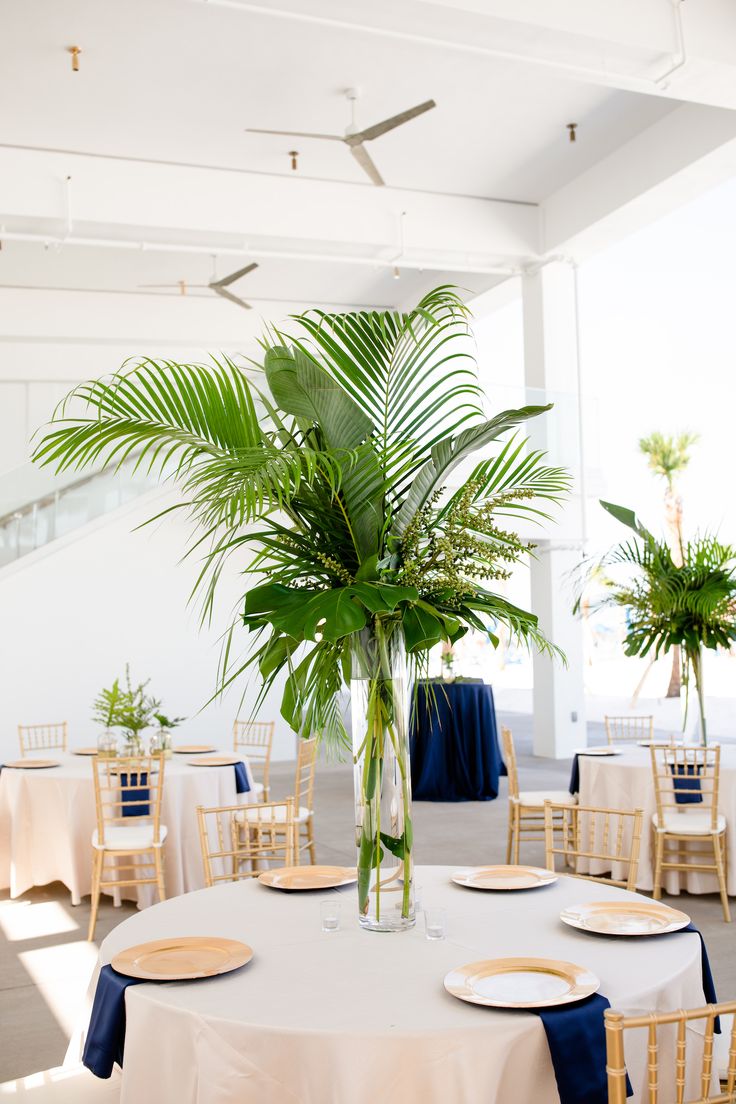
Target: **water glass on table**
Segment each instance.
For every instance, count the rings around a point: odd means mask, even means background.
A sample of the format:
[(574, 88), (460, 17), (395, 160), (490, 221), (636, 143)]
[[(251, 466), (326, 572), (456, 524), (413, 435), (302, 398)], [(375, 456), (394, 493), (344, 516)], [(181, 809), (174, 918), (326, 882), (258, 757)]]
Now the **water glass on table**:
[(424, 909), (425, 929), (426, 938), (429, 940), (444, 940), (446, 936), (447, 922), (447, 917), (445, 909), (429, 907)]
[(320, 903), (321, 928), (323, 932), (330, 933), (338, 931), (340, 927), (340, 916), (341, 908), (339, 898), (332, 894), (330, 898)]

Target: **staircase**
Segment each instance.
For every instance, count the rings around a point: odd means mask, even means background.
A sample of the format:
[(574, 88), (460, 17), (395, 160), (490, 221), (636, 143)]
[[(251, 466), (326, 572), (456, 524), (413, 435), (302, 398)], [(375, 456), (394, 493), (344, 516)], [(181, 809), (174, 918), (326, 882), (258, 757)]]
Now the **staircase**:
[(83, 475), (73, 471), (54, 475), (29, 463), (0, 475), (0, 569), (84, 525), (116, 509), (161, 483), (144, 468), (135, 469), (135, 459), (131, 458), (119, 470), (88, 472)]

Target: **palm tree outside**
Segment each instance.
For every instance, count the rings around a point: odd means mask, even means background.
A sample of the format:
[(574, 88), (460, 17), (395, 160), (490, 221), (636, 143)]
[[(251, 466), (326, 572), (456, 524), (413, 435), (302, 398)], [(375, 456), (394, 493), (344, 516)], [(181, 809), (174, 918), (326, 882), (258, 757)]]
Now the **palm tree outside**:
[[(665, 520), (673, 561), (676, 565), (681, 566), (683, 561), (683, 531), (682, 527), (683, 509), (682, 498), (676, 487), (676, 479), (689, 465), (691, 458), (691, 448), (699, 439), (697, 434), (685, 431), (677, 435), (665, 435), (656, 431), (638, 441), (640, 452), (647, 457), (649, 467), (655, 476), (666, 481), (664, 498)], [(682, 657), (679, 644), (672, 647), (672, 668), (666, 698), (679, 698), (682, 686)]]

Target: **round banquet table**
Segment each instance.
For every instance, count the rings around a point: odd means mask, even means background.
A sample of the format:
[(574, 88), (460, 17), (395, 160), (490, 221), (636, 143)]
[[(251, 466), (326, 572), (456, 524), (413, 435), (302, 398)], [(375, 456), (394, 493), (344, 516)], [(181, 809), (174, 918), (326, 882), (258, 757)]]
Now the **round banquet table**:
[[(654, 882), (652, 843), (652, 816), (656, 811), (656, 805), (649, 747), (620, 747), (619, 754), (608, 756), (578, 755), (580, 805), (625, 809), (642, 809), (644, 813), (637, 886), (641, 889), (652, 890)], [(736, 895), (736, 745), (723, 744), (721, 748), (719, 810), (727, 818), (727, 874), (729, 895)], [(666, 876), (662, 886), (667, 893), (675, 895), (684, 890), (690, 893), (718, 893), (717, 876), (696, 872), (686, 874), (671, 870)]]
[[(250, 880), (221, 885), (159, 904), (124, 921), (101, 943), (100, 964), (107, 964), (118, 951), (149, 940), (197, 934), (241, 939), (254, 949), (253, 961), (233, 973), (206, 980), (132, 985), (125, 991), (126, 1027), (121, 1104), (150, 1100), (183, 1104), (471, 1104), (559, 1103), (544, 1027), (537, 1015), (471, 1006), (445, 993), (442, 979), (451, 968), (484, 958), (523, 955), (567, 960), (591, 969), (601, 980), (601, 990), (615, 1008), (664, 1010), (703, 1005), (700, 940), (695, 932), (624, 940), (590, 935), (569, 928), (558, 919), (561, 908), (578, 901), (640, 897), (612, 887), (561, 876), (557, 884), (527, 892), (486, 893), (453, 885), (450, 866), (417, 869), (423, 904), (447, 909), (448, 933), (446, 941), (427, 941), (421, 915), (415, 929), (399, 934), (367, 933), (358, 927), (356, 888), (287, 894)], [(636, 1032), (627, 1048), (627, 1064), (638, 1102), (644, 1099), (646, 1033)], [(341, 893), (342, 929), (336, 933), (321, 933), (320, 903), (328, 893)]]
[[(91, 757), (51, 750), (28, 757), (56, 759), (62, 765), (47, 769), (3, 769), (0, 778), (0, 887), (9, 888), (13, 898), (33, 887), (60, 880), (70, 889), (72, 904), (80, 904), (81, 897), (91, 892), (92, 853), (91, 841), (96, 821)], [(189, 765), (187, 755), (173, 755), (165, 764), (161, 822), (169, 829), (164, 847), (164, 869), (167, 897), (204, 887), (204, 880), (196, 810), (197, 805), (224, 805), (246, 802), (248, 793), (237, 796), (233, 766), (197, 767)], [(153, 903), (156, 887), (148, 885), (119, 890), (120, 895), (134, 898), (141, 908)], [(251, 787), (253, 782), (246, 762)]]

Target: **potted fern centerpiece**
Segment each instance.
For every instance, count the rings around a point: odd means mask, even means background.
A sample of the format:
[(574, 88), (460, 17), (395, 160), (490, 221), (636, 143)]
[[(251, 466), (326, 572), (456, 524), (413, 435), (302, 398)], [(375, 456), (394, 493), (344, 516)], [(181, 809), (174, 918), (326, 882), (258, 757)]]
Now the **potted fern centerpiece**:
[[(233, 558), (245, 581), (242, 608), (228, 633), (220, 675), (221, 690), (250, 669), (261, 679), (260, 699), (283, 678), (282, 714), (297, 733), (349, 745), (337, 694), (351, 687), (360, 923), (371, 930), (400, 930), (414, 923), (412, 875), (413, 842), (408, 734), (409, 688), (435, 644), (456, 642), (470, 627), (489, 632), (500, 622), (525, 643), (553, 652), (534, 615), (513, 605), (494, 588), (529, 551), (529, 545), (503, 526), (509, 517), (547, 519), (546, 507), (565, 494), (568, 477), (508, 431), (550, 408), (530, 406), (489, 416), (484, 412), (465, 306), (454, 290), (444, 286), (426, 295), (414, 310), (329, 315), (315, 310), (291, 319), (290, 334), (273, 329), (263, 341), (264, 362), (248, 375), (227, 359), (205, 367), (147, 360), (110, 378), (84, 383), (71, 394), (87, 411), (70, 414), (63, 403), (35, 451), (36, 462), (61, 468), (118, 464), (133, 451), (142, 463), (177, 481), (198, 532), (195, 547), (206, 550), (199, 586), (207, 616), (226, 560)], [(237, 634), (243, 626), (252, 634), (245, 655), (237, 652)]]

